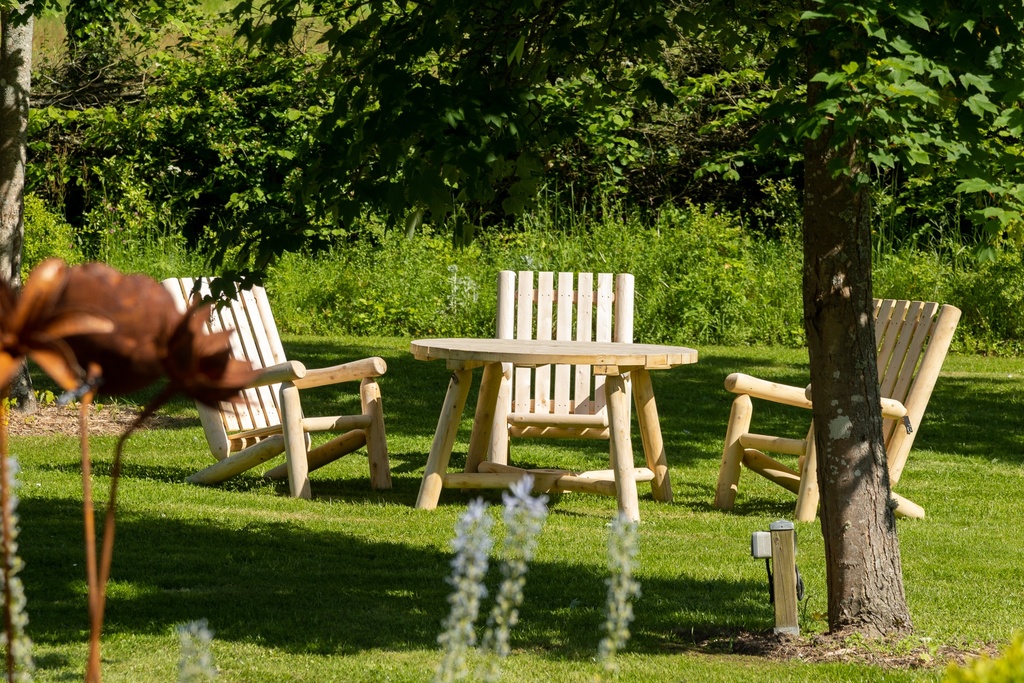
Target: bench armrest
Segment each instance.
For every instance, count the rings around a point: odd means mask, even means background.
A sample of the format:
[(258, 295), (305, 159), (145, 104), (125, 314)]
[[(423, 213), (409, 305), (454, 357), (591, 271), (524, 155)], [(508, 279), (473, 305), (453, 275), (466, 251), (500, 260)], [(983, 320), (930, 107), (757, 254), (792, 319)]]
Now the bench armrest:
[(739, 394), (745, 394), (753, 397), (803, 408), (811, 408), (812, 404), (805, 394), (805, 390), (792, 386), (771, 382), (750, 376), (743, 373), (732, 373), (725, 379), (725, 387), (728, 391)]
[[(909, 413), (904, 405), (899, 401), (895, 399), (882, 397), (880, 400), (881, 404), (881, 413), (883, 418), (892, 419), (899, 419), (904, 417)], [(805, 396), (809, 401), (811, 397), (811, 385), (808, 385), (805, 390)]]
[(294, 382), (299, 380), (307, 374), (307, 370), (301, 362), (295, 361), (287, 361), (283, 363), (263, 368), (255, 380), (246, 387), (249, 388), (256, 387), (285, 382)]
[[(732, 373), (725, 379), (725, 387), (728, 391), (739, 394), (745, 394), (753, 397), (803, 408), (812, 408), (811, 393), (811, 385), (802, 390), (797, 387), (771, 382), (740, 373)], [(907, 410), (900, 401), (889, 398), (881, 398), (881, 413), (883, 418), (892, 419), (898, 419), (907, 415)]]
[(382, 358), (372, 357), (325, 368), (306, 370), (303, 377), (293, 380), (294, 385), (301, 389), (309, 388), (345, 382), (361, 380), (365, 378), (382, 376), (386, 373), (387, 367), (386, 363)]

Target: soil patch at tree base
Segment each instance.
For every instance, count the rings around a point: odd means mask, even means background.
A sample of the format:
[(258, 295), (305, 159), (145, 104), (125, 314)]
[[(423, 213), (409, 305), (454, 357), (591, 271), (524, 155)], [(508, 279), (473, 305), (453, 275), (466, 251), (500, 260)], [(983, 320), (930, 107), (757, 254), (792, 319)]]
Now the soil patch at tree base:
[(769, 632), (753, 632), (741, 631), (732, 633), (701, 634), (697, 632), (676, 634), (685, 641), (674, 644), (682, 649), (718, 655), (727, 654), (743, 655), (782, 662), (793, 661), (812, 663), (844, 663), (903, 669), (944, 669), (951, 663), (960, 666), (983, 655), (993, 659), (1000, 656), (1001, 647), (991, 644), (957, 646), (953, 644), (931, 645), (929, 638), (910, 636), (891, 639), (869, 640), (852, 636), (821, 634), (794, 636)]

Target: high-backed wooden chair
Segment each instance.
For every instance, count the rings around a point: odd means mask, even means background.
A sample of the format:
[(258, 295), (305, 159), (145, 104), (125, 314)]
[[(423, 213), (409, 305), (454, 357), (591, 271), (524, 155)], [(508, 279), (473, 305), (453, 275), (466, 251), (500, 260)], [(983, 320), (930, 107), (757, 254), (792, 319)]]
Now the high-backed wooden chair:
[[(562, 272), (557, 274), (550, 272), (523, 272), (503, 271), (498, 275), (497, 339), (519, 339), (633, 342), (634, 277), (629, 274), (597, 274), (581, 273)], [(603, 387), (605, 377), (592, 374), (590, 366), (551, 365), (534, 368), (517, 368), (505, 365), (488, 458), (492, 463), (507, 464), (509, 437), (609, 438), (608, 415)]]
[[(875, 333), (878, 350), (878, 371), (882, 401), (883, 431), (891, 486), (895, 487), (900, 478), (961, 314), (957, 307), (935, 303), (886, 299), (875, 301)], [(742, 465), (797, 494), (796, 518), (801, 521), (812, 521), (817, 513), (819, 498), (813, 423), (805, 439), (784, 438), (751, 433), (752, 397), (810, 409), (809, 390), (765, 381), (735, 372), (726, 378), (726, 389), (739, 395), (734, 401), (730, 415), (717, 485), (715, 507), (730, 510), (734, 503)], [(919, 518), (925, 514), (922, 507), (894, 493), (896, 515)], [(766, 455), (765, 451), (799, 456), (799, 467), (795, 470)]]
[[(191, 483), (216, 484), (284, 453), (286, 463), (267, 472), (265, 476), (276, 478), (288, 477), (291, 496), (310, 498), (309, 472), (366, 445), (368, 454), (371, 486), (375, 490), (392, 488), (378, 377), (387, 372), (384, 359), (372, 357), (322, 369), (306, 369), (302, 363), (286, 359), (265, 290), (259, 286), (240, 293), (227, 305), (215, 308), (208, 323), (209, 331), (236, 330), (232, 338), (233, 356), (265, 371), (259, 380), (243, 392), (240, 401), (222, 404), (216, 409), (197, 403), (200, 418), (212, 453), (218, 462), (188, 477)], [(324, 417), (304, 417), (299, 394), (301, 389), (353, 381), (360, 381), (361, 413), (356, 415)], [(162, 284), (173, 296), (180, 310), (184, 311), (193, 300), (195, 279), (165, 279)], [(311, 450), (309, 432), (336, 431), (342, 434)], [(200, 280), (199, 295), (204, 297), (210, 294), (209, 280)]]

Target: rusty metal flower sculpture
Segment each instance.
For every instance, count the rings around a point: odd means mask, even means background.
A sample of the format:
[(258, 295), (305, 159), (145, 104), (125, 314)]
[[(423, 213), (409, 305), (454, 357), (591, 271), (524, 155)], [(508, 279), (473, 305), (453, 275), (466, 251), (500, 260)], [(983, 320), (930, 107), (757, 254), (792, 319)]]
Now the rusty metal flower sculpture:
[(5, 282), (0, 282), (0, 387), (7, 387), (20, 368), (26, 356), (30, 357), (64, 389), (73, 389), (81, 384), (84, 374), (66, 340), (70, 336), (86, 334), (104, 334), (113, 331), (115, 323), (87, 310), (58, 305), (68, 285), (68, 268), (62, 261), (50, 260), (36, 267), (20, 295), (16, 296)]
[(164, 360), (164, 369), (169, 381), (168, 387), (204, 404), (215, 407), (221, 402), (236, 398), (242, 388), (250, 386), (259, 373), (253, 370), (251, 364), (232, 358), (229, 331), (206, 333), (203, 328), (210, 315), (213, 304), (195, 305), (186, 313), (182, 322), (176, 326), (167, 344), (167, 354)]
[[(94, 263), (69, 268), (59, 260), (47, 260), (34, 269), (19, 297), (0, 282), (0, 386), (6, 387), (27, 355), (66, 390), (82, 400), (80, 418), (86, 560), (91, 628), (86, 683), (97, 683), (101, 680), (99, 645), (107, 585), (112, 561), (117, 491), (124, 443), (137, 426), (176, 393), (183, 393), (194, 399), (212, 405), (236, 396), (257, 375), (248, 364), (230, 358), (230, 333), (205, 334), (203, 325), (209, 314), (209, 306), (194, 306), (184, 314), (178, 311), (170, 295), (155, 281), (142, 275), (125, 275), (104, 264)], [(150, 385), (164, 377), (169, 381), (121, 436), (115, 449), (100, 560), (97, 564), (87, 433), (87, 406), (96, 393), (115, 395), (129, 393)]]

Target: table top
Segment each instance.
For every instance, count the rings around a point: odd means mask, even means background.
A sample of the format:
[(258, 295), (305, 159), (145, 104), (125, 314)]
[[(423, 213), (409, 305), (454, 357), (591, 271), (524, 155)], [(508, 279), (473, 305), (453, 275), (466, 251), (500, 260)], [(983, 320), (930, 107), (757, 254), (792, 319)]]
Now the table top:
[[(552, 364), (593, 365), (598, 373), (600, 368), (627, 368), (664, 369), (697, 362), (698, 353), (694, 349), (676, 346), (627, 343), (566, 341), (448, 338), (444, 339), (425, 339), (412, 341), (410, 351), (419, 360), (443, 360), (460, 362), (467, 367), (487, 363), (504, 362), (523, 367), (532, 367)], [(618, 374), (613, 370), (610, 374)]]

